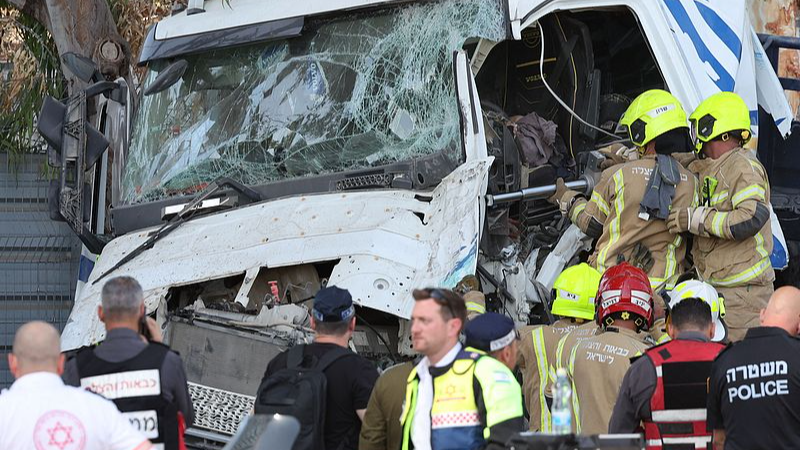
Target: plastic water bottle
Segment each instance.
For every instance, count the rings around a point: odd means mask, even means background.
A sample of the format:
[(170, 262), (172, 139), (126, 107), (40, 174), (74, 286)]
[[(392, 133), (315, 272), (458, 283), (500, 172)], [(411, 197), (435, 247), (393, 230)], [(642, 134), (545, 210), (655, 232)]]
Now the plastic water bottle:
[(553, 434), (571, 434), (572, 405), (571, 401), (572, 389), (565, 369), (561, 368), (557, 372), (557, 379), (555, 384), (553, 401), (551, 410), (552, 430)]

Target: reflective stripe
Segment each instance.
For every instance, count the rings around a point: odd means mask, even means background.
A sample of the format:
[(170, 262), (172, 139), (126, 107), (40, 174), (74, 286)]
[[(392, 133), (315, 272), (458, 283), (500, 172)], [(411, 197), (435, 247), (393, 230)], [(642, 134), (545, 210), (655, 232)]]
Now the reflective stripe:
[(721, 280), (712, 278), (708, 281), (714, 286), (730, 287), (744, 284), (762, 274), (767, 268), (772, 267), (769, 258), (765, 258), (750, 268), (740, 273)]
[(610, 238), (608, 243), (600, 252), (597, 259), (598, 271), (602, 273), (606, 267), (606, 261), (609, 249), (619, 240), (620, 232), (620, 215), (624, 208), (624, 195), (623, 172), (619, 169), (613, 176), (615, 187), (615, 191), (616, 193), (614, 202), (615, 208), (615, 216), (610, 225)]
[(690, 437), (666, 437), (662, 438), (663, 444), (695, 444), (696, 447), (699, 446), (702, 448), (713, 440), (711, 436), (692, 436)]
[(581, 203), (575, 206), (572, 213), (570, 218), (573, 223), (577, 221), (578, 216), (585, 210), (587, 202), (581, 202)]
[(697, 409), (682, 409), (668, 410), (652, 411), (652, 420), (655, 422), (682, 422), (705, 421), (707, 416), (707, 410), (704, 408)]
[(747, 158), (747, 160), (750, 164), (762, 177), (763, 179), (764, 175), (764, 169), (762, 165), (758, 162), (753, 160), (754, 159)]
[(472, 302), (466, 302), (466, 309), (469, 311), (475, 312), (479, 314), (484, 314), (486, 311), (484, 306), (479, 304), (480, 303)]
[(756, 251), (760, 254), (762, 258), (765, 258), (769, 256), (769, 255), (764, 247), (764, 239), (760, 232), (754, 236), (756, 243)]
[(743, 201), (748, 198), (755, 197), (765, 201), (765, 189), (761, 186), (757, 184), (753, 184), (738, 192), (733, 196), (732, 201), (733, 207), (735, 208)]
[(710, 202), (710, 206), (713, 206), (712, 207), (721, 203), (728, 198), (728, 191), (723, 191), (711, 197)]
[(541, 431), (550, 431), (550, 414), (545, 397), (545, 393), (549, 374), (546, 350), (543, 333), (543, 327), (538, 327), (532, 331), (532, 336), (535, 355), (536, 353), (537, 364), (540, 382), (538, 394), (541, 408), (540, 427)]
[(576, 344), (572, 349), (570, 355), (568, 370), (570, 377), (572, 386), (572, 390), (573, 416), (575, 419), (575, 433), (578, 434), (581, 432), (580, 409), (580, 405), (574, 380), (574, 364), (578, 345)]
[(726, 212), (721, 212), (717, 211), (713, 219), (712, 226), (712, 232), (715, 236), (720, 237), (724, 237), (722, 228), (724, 222), (727, 217), (728, 213)]
[(682, 238), (680, 234), (676, 235), (674, 240), (667, 245), (666, 262), (666, 266), (664, 276), (667, 279), (671, 277), (676, 273), (677, 269), (676, 250), (680, 246), (682, 242)]
[(704, 436), (700, 437), (691, 437), (669, 438), (663, 438), (663, 442), (657, 439), (650, 439), (646, 441), (647, 447), (662, 447), (663, 444), (694, 444), (696, 448), (703, 449), (707, 448), (707, 446), (712, 440), (712, 436)]
[(597, 191), (593, 191), (590, 201), (594, 202), (603, 213), (607, 216), (610, 211), (609, 207), (607, 203)]

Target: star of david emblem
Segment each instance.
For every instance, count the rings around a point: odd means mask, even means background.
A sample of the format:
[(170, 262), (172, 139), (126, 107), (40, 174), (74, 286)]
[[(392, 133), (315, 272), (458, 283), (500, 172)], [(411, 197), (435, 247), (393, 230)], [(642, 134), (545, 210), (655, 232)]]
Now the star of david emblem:
[(56, 422), (55, 426), (46, 430), (50, 438), (48, 444), (49, 445), (57, 447), (61, 450), (64, 450), (68, 446), (74, 442), (71, 435), (72, 431), (72, 427), (62, 425), (61, 422)]
[(627, 312), (623, 312), (621, 315), (621, 318), (624, 320), (629, 320), (630, 316), (631, 315)]
[(85, 427), (79, 418), (67, 411), (61, 410), (51, 410), (41, 416), (37, 421), (34, 427), (33, 438), (33, 447), (37, 450), (84, 450), (86, 447), (87, 436)]

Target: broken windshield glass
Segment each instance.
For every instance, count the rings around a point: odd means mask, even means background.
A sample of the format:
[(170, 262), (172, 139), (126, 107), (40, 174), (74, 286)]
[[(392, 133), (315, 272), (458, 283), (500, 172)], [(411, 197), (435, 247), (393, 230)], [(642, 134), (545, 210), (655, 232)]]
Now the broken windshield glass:
[[(143, 98), (135, 122), (130, 154), (124, 172), (122, 202), (130, 204), (198, 191), (218, 177), (226, 176), (251, 186), (282, 180), (373, 167), (443, 151), (452, 161), (460, 161), (459, 119), (452, 70), (452, 54), (469, 38), (503, 39), (505, 27), (502, 11), (495, 0), (468, 1), (449, 0), (411, 5), (306, 24), (302, 37), (185, 57), (189, 64), (182, 78), (173, 87)], [(166, 60), (151, 64), (145, 87), (169, 64)]]

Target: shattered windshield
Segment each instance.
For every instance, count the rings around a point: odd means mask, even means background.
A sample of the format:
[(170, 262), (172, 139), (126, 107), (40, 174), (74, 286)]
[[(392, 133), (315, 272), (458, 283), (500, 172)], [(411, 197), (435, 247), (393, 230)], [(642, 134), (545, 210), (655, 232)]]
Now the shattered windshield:
[[(452, 54), (470, 38), (503, 39), (505, 20), (496, 0), (446, 1), (415, 4), (314, 22), (307, 21), (301, 37), (185, 57), (190, 65), (180, 80), (166, 91), (143, 97), (134, 124), (130, 153), (124, 171), (122, 201), (129, 204), (195, 192), (219, 177), (227, 176), (249, 185), (378, 166), (444, 151), (455, 162), (461, 158), (458, 111), (452, 69)], [(148, 86), (169, 61), (151, 64), (144, 86)]]

